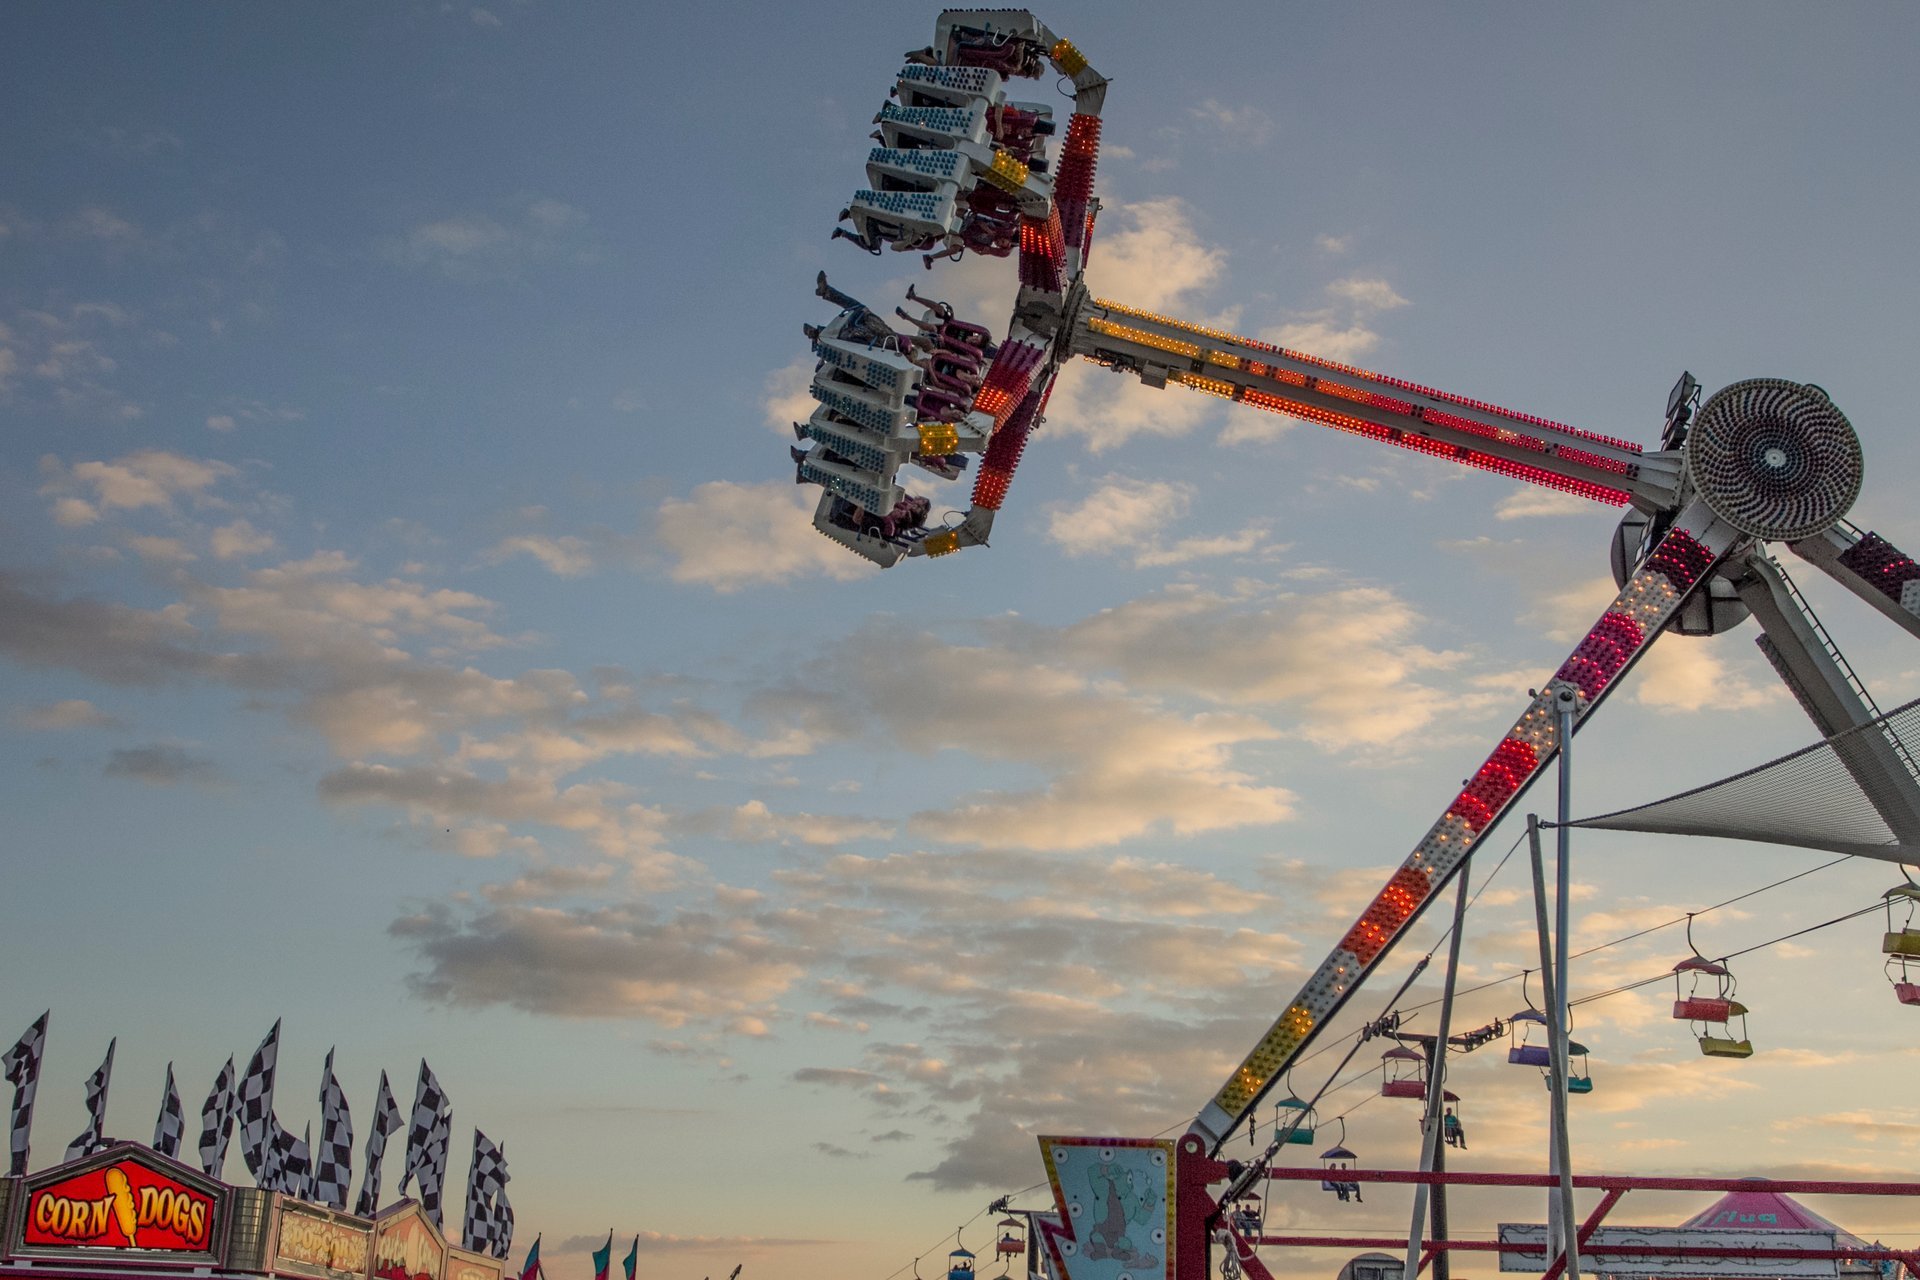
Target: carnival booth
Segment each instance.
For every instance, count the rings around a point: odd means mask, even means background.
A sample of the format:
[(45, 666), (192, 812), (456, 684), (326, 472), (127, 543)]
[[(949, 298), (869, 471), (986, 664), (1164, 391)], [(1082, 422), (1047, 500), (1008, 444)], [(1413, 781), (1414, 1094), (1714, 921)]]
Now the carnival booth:
[(369, 1220), (259, 1189), (226, 1184), (137, 1143), (121, 1142), (81, 1158), (28, 1175), (0, 1177), (0, 1276), (50, 1280), (134, 1280), (139, 1277), (281, 1277), (285, 1280), (503, 1280), (503, 1260), (453, 1247), (414, 1200), (399, 1200)]

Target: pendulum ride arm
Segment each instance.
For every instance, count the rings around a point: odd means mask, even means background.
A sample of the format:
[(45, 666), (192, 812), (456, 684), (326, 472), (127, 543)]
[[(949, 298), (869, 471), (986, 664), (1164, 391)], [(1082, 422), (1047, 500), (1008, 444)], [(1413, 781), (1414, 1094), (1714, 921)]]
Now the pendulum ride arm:
[(1832, 739), (1836, 755), (1890, 830), (1906, 845), (1920, 844), (1920, 777), (1902, 745), (1884, 731), (1834, 736), (1878, 718), (1878, 712), (1846, 662), (1782, 568), (1757, 544), (1730, 561), (1725, 571), (1765, 633), (1756, 642), (1824, 737)]
[(1875, 532), (1862, 532), (1842, 520), (1817, 535), (1788, 544), (1793, 552), (1818, 567), (1915, 636), (1920, 638), (1920, 566)]
[(1115, 370), (1136, 374), (1147, 386), (1163, 387), (1170, 382), (1226, 399), (1614, 505), (1631, 504), (1647, 512), (1673, 509), (1681, 486), (1679, 451), (1646, 453), (1634, 444), (1342, 364), (1100, 299), (1089, 299), (1079, 310), (1072, 339), (1074, 352)]
[(1714, 515), (1704, 502), (1694, 501), (1683, 510), (1653, 552), (1633, 572), (1620, 593), (1441, 816), (1269, 1030), (1197, 1116), (1189, 1129), (1214, 1152), (1343, 1004), (1404, 931), (1450, 879), (1489, 830), (1540, 773), (1559, 748), (1553, 703), (1555, 687), (1573, 687), (1578, 704), (1577, 729), (1725, 558), (1745, 550), (1749, 539)]

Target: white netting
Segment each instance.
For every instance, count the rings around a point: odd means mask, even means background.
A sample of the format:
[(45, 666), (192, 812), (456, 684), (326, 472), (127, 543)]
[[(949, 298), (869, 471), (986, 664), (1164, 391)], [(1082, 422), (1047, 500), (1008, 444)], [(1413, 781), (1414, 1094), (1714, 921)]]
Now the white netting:
[[(1898, 862), (1920, 863), (1920, 843), (1902, 843), (1851, 774), (1844, 759), (1859, 756), (1869, 734), (1887, 740), (1903, 760), (1913, 760), (1905, 744), (1920, 746), (1920, 698), (1874, 720), (1741, 773), (1649, 804), (1572, 822), (1577, 827), (1730, 838), (1793, 845)], [(1920, 789), (1909, 766), (1902, 765), (1902, 783)]]

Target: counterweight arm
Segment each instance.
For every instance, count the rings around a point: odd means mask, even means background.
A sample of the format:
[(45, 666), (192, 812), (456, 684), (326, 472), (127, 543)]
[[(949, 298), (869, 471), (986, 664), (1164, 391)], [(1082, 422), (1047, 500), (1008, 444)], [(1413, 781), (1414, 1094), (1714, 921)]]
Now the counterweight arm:
[(1266, 1034), (1195, 1119), (1189, 1129), (1216, 1151), (1450, 878), (1501, 815), (1516, 801), (1559, 749), (1553, 686), (1572, 686), (1579, 704), (1576, 727), (1587, 718), (1725, 557), (1745, 545), (1743, 537), (1697, 501), (1685, 509), (1650, 556), (1636, 569), (1611, 605), (1558, 669), (1549, 687), (1540, 691), (1479, 769)]
[(1136, 374), (1147, 386), (1162, 387), (1171, 382), (1202, 392), (1613, 505), (1633, 504), (1647, 511), (1672, 510), (1680, 491), (1679, 452), (1645, 453), (1635, 444), (1247, 338), (1180, 321), (1107, 300), (1093, 298), (1080, 308), (1072, 337), (1072, 351), (1113, 369)]

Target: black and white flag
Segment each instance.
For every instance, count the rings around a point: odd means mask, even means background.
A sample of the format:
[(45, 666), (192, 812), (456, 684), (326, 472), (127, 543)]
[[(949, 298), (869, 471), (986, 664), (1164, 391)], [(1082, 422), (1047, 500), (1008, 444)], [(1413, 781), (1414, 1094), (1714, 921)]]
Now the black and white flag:
[(273, 1099), (281, 1023), (277, 1021), (256, 1051), (238, 1085), (235, 1100), (243, 1159), (257, 1186), (269, 1190), (276, 1189), (274, 1174), (278, 1164), (277, 1122), (273, 1120)]
[(277, 1140), (282, 1144), (278, 1163), (277, 1190), (286, 1195), (302, 1200), (311, 1198), (312, 1164), (310, 1139), (312, 1127), (309, 1123), (300, 1138), (293, 1138), (289, 1130), (278, 1129)]
[(409, 1178), (418, 1182), (420, 1207), (437, 1228), (443, 1229), (442, 1195), (450, 1140), (451, 1116), (449, 1101), (423, 1058), (408, 1132), (407, 1165), (399, 1190), (404, 1193)]
[(152, 1145), (154, 1150), (164, 1156), (177, 1159), (184, 1132), (184, 1116), (183, 1107), (176, 1087), (172, 1062), (167, 1065), (164, 1090), (156, 1123)]
[(50, 1014), (50, 1010), (41, 1015), (15, 1045), (0, 1058), (6, 1080), (15, 1086), (11, 1109), (10, 1125), (11, 1175), (22, 1176), (27, 1172), (31, 1120)]
[(506, 1259), (511, 1246), (515, 1219), (504, 1185), (497, 1194), (493, 1208), (491, 1228), (491, 1253), (495, 1258)]
[(344, 1211), (350, 1189), (353, 1134), (349, 1106), (333, 1072), (333, 1049), (326, 1056), (320, 1093), (322, 1114), (320, 1143), (313, 1153), (314, 1161), (310, 1199), (337, 1211)]
[(366, 1147), (366, 1166), (360, 1192), (354, 1211), (358, 1217), (371, 1218), (377, 1210), (380, 1193), (382, 1159), (387, 1137), (401, 1128), (402, 1117), (391, 1091), (386, 1073), (382, 1070), (372, 1124)]
[(87, 1080), (85, 1088), (85, 1100), (89, 1116), (88, 1127), (69, 1144), (64, 1157), (67, 1161), (78, 1159), (101, 1149), (105, 1144), (103, 1136), (105, 1113), (113, 1059), (118, 1037), (111, 1041), (103, 1062)]
[(202, 1171), (209, 1176), (220, 1180), (236, 1109), (234, 1060), (230, 1056), (219, 1073), (201, 1112), (202, 1124), (198, 1147)]
[(492, 1244), (494, 1220), (493, 1199), (504, 1187), (506, 1179), (503, 1153), (476, 1128), (471, 1163), (463, 1229), (463, 1248), (477, 1252), (486, 1251)]

